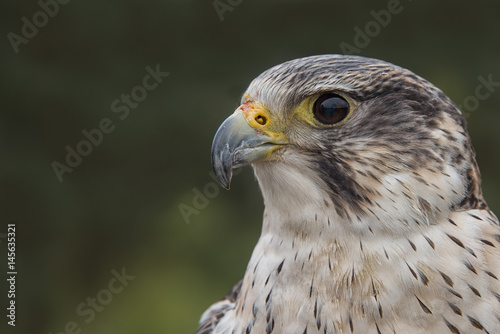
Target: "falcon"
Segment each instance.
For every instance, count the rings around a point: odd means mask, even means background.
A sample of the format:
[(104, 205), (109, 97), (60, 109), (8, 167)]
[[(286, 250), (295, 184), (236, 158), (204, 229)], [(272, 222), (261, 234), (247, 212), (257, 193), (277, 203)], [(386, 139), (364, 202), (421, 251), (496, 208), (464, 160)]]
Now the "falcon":
[(464, 119), (456, 105), (438, 88), (410, 71), (383, 61), (356, 56), (320, 55), (289, 61), (265, 71), (251, 83), (236, 111), (223, 122), (215, 136), (212, 148), (212, 164), (218, 179), (224, 187), (229, 188), (233, 169), (246, 165), (252, 166), (261, 189), (265, 205), (262, 231), (243, 278), (224, 299), (214, 304), (202, 315), (198, 334), (233, 334), (266, 333), (285, 334), (340, 333), (385, 334), (449, 333), (458, 334), (500, 333), (500, 229), (498, 219), (489, 209), (482, 195), (479, 170)]

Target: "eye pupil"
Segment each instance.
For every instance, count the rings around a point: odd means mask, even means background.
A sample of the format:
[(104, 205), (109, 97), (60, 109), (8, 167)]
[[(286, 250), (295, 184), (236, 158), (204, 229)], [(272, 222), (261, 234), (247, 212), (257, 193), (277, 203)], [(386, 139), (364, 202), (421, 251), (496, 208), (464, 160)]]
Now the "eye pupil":
[(329, 125), (337, 124), (343, 120), (348, 116), (349, 112), (349, 103), (342, 97), (338, 95), (334, 94), (326, 94), (319, 97), (316, 101), (314, 105), (314, 115), (321, 123)]

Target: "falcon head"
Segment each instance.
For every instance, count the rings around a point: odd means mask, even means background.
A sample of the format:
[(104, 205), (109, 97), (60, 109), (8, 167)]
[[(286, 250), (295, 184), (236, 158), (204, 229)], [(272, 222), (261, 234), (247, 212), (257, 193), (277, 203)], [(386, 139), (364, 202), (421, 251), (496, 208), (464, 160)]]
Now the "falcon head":
[(320, 219), (317, 214), (326, 212), (325, 219), (346, 223), (352, 232), (380, 229), (398, 232), (420, 225), (432, 224), (438, 217), (445, 216), (452, 210), (485, 207), (481, 193), (478, 169), (462, 115), (452, 101), (441, 91), (427, 81), (407, 70), (384, 61), (356, 56), (322, 55), (293, 60), (271, 68), (253, 80), (243, 97), (240, 107), (220, 126), (214, 139), (212, 149), (212, 164), (218, 179), (224, 187), (229, 188), (233, 168), (251, 164), (261, 187), (266, 207), (266, 215), (277, 215), (290, 226)]

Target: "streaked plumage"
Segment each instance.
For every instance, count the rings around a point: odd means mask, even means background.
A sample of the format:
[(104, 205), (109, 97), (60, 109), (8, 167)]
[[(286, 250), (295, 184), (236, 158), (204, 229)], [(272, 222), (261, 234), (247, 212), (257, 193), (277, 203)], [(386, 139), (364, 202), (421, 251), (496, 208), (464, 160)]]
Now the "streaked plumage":
[[(355, 56), (325, 55), (294, 60), (277, 66), (263, 73), (251, 83), (238, 110), (223, 123), (214, 140), (212, 155), (215, 171), (222, 183), (228, 187), (232, 168), (251, 163), (263, 194), (265, 207), (262, 233), (248, 265), (243, 281), (222, 301), (211, 306), (202, 317), (199, 333), (364, 333), (500, 333), (500, 231), (498, 220), (488, 208), (482, 196), (479, 171), (463, 117), (452, 101), (433, 85), (409, 71), (382, 61)], [(332, 125), (321, 124), (314, 115), (315, 101), (326, 93), (336, 94), (349, 102), (351, 112), (343, 121)]]

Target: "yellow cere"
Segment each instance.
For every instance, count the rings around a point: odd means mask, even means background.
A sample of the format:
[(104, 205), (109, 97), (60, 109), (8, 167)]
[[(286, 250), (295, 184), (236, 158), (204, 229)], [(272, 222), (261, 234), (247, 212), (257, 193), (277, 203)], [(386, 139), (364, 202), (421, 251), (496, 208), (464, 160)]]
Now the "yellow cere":
[(249, 125), (255, 129), (271, 138), (275, 143), (279, 144), (283, 144), (287, 143), (287, 139), (285, 135), (283, 130), (284, 128), (282, 124), (271, 116), (268, 111), (263, 104), (248, 100), (241, 105), (238, 110), (242, 111)]

